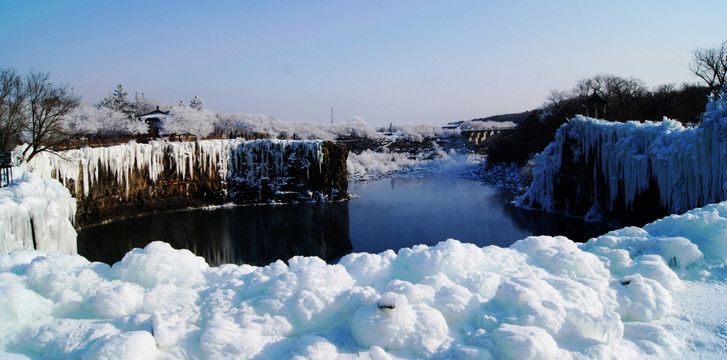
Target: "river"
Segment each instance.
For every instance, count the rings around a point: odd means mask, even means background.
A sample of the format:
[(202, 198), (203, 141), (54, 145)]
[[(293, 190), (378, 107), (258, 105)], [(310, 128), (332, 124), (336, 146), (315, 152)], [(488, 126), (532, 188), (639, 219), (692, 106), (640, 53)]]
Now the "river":
[(487, 186), (478, 181), (465, 179), (450, 173), (421, 173), (397, 175), (376, 181), (351, 183), (348, 190), (355, 197), (347, 201), (327, 203), (272, 204), (249, 206), (232, 206), (158, 213), (117, 220), (81, 229), (78, 235), (78, 253), (91, 260), (113, 264), (130, 250), (156, 240), (168, 242), (175, 248), (186, 248), (205, 258), (210, 265), (229, 263), (263, 265), (279, 259), (285, 260), (295, 255), (318, 256), (332, 263), (349, 252), (378, 252), (421, 244), (432, 245), (449, 238), (482, 246), (493, 245), (504, 247), (530, 235), (564, 235), (579, 242), (608, 231), (604, 225), (585, 224), (579, 219), (518, 209), (510, 203), (513, 197), (508, 191)]

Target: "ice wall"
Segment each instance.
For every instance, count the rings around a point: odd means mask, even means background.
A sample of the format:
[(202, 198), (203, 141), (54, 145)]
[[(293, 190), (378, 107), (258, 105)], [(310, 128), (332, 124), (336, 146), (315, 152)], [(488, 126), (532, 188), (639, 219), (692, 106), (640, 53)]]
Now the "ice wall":
[(25, 172), (8, 187), (0, 188), (0, 253), (17, 250), (32, 249), (43, 251), (58, 251), (68, 254), (73, 254), (77, 253), (76, 242), (76, 233), (72, 224), (76, 211), (76, 203), (69, 191), (55, 179), (41, 178), (33, 174)]
[[(666, 119), (660, 122), (636, 122), (618, 123), (577, 116), (565, 124), (557, 131), (555, 139), (542, 153), (536, 156), (533, 174), (534, 180), (528, 192), (516, 200), (517, 204), (524, 207), (539, 208), (553, 212), (565, 212), (581, 216), (585, 215), (575, 202), (589, 202), (592, 217), (600, 210), (609, 218), (609, 212), (623, 209), (634, 211), (639, 198), (648, 191), (658, 192), (659, 205), (670, 213), (681, 213), (693, 208), (724, 200), (727, 183), (727, 118), (725, 114), (725, 100), (711, 98), (701, 124), (697, 127), (685, 127), (677, 121)], [(581, 178), (589, 179), (575, 184), (567, 178), (580, 171)], [(563, 201), (562, 196), (568, 197), (568, 192), (578, 192), (572, 201)]]
[(296, 185), (303, 183), (310, 179), (311, 171), (321, 172), (323, 161), (322, 142), (314, 140), (302, 141), (276, 140), (262, 140), (241, 142), (232, 148), (230, 152), (230, 162), (226, 164), (228, 185), (231, 197), (235, 202), (260, 201), (275, 199), (286, 192), (292, 192), (297, 194), (305, 190), (305, 184), (296, 190)]
[(276, 192), (275, 185), (281, 185), (284, 180), (291, 178), (290, 171), (304, 169), (308, 173), (312, 168), (320, 172), (323, 161), (322, 141), (292, 141), (271, 139), (248, 141), (241, 139), (231, 140), (206, 140), (195, 142), (180, 142), (152, 141), (146, 144), (132, 142), (116, 146), (70, 150), (54, 153), (40, 153), (28, 165), (30, 170), (44, 177), (54, 177), (70, 187), (78, 197), (88, 197), (90, 189), (98, 182), (100, 172), (104, 171), (114, 175), (117, 183), (125, 186), (125, 197), (129, 197), (129, 185), (134, 172), (144, 171), (152, 182), (157, 182), (164, 172), (172, 169), (177, 177), (193, 179), (201, 173), (208, 175), (221, 177), (223, 181), (230, 181), (235, 184), (244, 184), (262, 191), (264, 185), (270, 186), (271, 191)]

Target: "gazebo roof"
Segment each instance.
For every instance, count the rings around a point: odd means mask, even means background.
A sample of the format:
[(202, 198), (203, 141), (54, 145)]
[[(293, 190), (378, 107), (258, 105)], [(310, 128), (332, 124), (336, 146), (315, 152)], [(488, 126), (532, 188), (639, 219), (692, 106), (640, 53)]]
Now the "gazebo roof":
[(582, 102), (583, 107), (584, 106), (605, 105), (609, 103), (595, 92), (592, 95)]
[(159, 106), (157, 106), (156, 110), (150, 112), (139, 116), (140, 119), (145, 118), (152, 118), (169, 115), (170, 111), (168, 111), (164, 112), (159, 110)]

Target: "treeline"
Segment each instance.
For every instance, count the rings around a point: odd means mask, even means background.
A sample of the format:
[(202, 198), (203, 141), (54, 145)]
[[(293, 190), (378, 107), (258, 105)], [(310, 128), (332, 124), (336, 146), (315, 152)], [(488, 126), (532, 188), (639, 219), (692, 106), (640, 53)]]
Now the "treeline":
[[(132, 140), (143, 141), (159, 136), (169, 139), (194, 139), (236, 137), (248, 138), (309, 139), (332, 140), (351, 137), (380, 138), (385, 136), (359, 117), (335, 124), (285, 121), (270, 115), (216, 112), (207, 108), (201, 98), (196, 95), (188, 102), (181, 101), (172, 105), (164, 105), (137, 92), (131, 97), (120, 83), (103, 99), (97, 103), (83, 102), (68, 85), (53, 84), (48, 73), (31, 72), (26, 75), (19, 75), (14, 68), (0, 68), (0, 151), (12, 151), (19, 145), (24, 145), (22, 156), (27, 162), (38, 152), (84, 146), (101, 146), (122, 143)], [(439, 135), (445, 131), (432, 125), (392, 126), (391, 129), (404, 139), (418, 140)], [(159, 121), (144, 122), (142, 116), (152, 112)]]
[[(670, 84), (648, 89), (641, 80), (632, 77), (626, 78), (613, 75), (598, 75), (580, 81), (569, 91), (556, 90), (551, 92), (545, 104), (538, 109), (531, 111), (515, 130), (489, 145), (486, 150), (489, 162), (509, 162), (524, 163), (535, 154), (541, 152), (554, 137), (556, 130), (568, 119), (578, 114), (586, 114), (585, 101), (595, 94), (607, 102), (604, 114), (603, 109), (599, 110), (598, 118), (622, 122), (632, 120), (641, 121), (650, 120), (659, 121), (666, 117), (687, 124), (699, 122), (708, 100), (708, 96), (712, 90), (710, 87), (691, 84), (676, 85)], [(592, 109), (590, 115), (594, 115)]]
[(692, 51), (693, 58), (688, 65), (689, 70), (706, 85), (702, 86), (690, 84), (678, 86), (671, 84), (659, 86), (653, 89), (648, 89), (641, 80), (632, 77), (626, 78), (613, 75), (600, 75), (580, 80), (570, 91), (552, 91), (545, 104), (539, 109), (533, 111), (519, 125), (514, 131), (502, 137), (496, 142), (490, 144), (486, 151), (489, 162), (510, 162), (525, 163), (533, 154), (541, 152), (554, 137), (556, 130), (568, 119), (578, 114), (586, 113), (583, 105), (586, 100), (595, 96), (607, 102), (604, 113), (602, 108), (598, 118), (616, 121), (636, 120), (640, 121), (649, 120), (660, 121), (665, 117), (679, 121), (685, 124), (698, 123), (707, 103), (709, 95), (719, 98), (727, 85), (727, 41), (723, 41), (717, 48), (700, 48)]

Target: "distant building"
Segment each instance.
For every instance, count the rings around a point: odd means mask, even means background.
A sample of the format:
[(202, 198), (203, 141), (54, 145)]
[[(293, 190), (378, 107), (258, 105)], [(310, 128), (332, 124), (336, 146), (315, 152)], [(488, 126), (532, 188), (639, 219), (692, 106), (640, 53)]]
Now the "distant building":
[(601, 116), (605, 115), (608, 102), (600, 96), (594, 91), (592, 95), (582, 102), (581, 105), (586, 108), (586, 116), (590, 116), (591, 110), (594, 118), (599, 118), (599, 109)]
[(442, 129), (457, 129), (462, 125), (463, 121), (460, 121), (456, 122), (451, 122), (447, 124), (442, 126)]
[(156, 110), (139, 116), (138, 119), (145, 122), (148, 127), (148, 134), (153, 137), (159, 137), (162, 122), (169, 115), (170, 111), (164, 112), (160, 110), (158, 105)]

